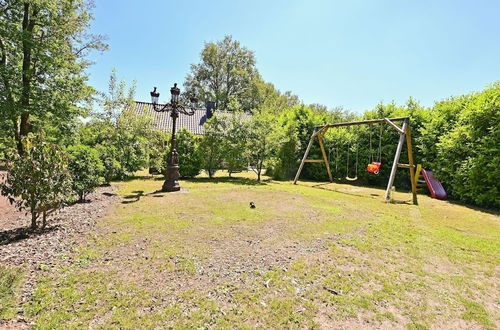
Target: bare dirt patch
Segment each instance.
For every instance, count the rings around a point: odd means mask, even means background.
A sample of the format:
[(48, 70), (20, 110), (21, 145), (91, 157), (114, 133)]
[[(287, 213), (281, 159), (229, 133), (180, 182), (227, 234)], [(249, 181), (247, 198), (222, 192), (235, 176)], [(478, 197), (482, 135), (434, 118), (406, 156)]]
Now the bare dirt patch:
[[(4, 231), (4, 229), (1, 223), (4, 222), (1, 220), (6, 219), (18, 217), (23, 215), (23, 213), (19, 211), (11, 205), (7, 197), (4, 196), (0, 194), (0, 230)], [(4, 180), (6, 172), (4, 171), (0, 171), (0, 182), (1, 184)]]

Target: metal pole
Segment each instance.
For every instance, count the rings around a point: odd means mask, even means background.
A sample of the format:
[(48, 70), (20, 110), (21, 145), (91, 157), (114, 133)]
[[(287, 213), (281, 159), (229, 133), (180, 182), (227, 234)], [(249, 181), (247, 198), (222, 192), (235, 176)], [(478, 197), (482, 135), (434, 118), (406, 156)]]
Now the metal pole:
[[(394, 182), (395, 177), (397, 168), (398, 166), (400, 156), (405, 138), (405, 133), (400, 133), (400, 136), (394, 160), (387, 187), (385, 196), (385, 200), (388, 201), (390, 198), (390, 190)], [(406, 118), (403, 123), (402, 132), (406, 132), (406, 128), (408, 123), (408, 119)]]
[(171, 148), (167, 160), (167, 168), (165, 176), (165, 180), (162, 187), (162, 191), (167, 192), (179, 191), (180, 189), (179, 181), (178, 180), (180, 176), (179, 169), (179, 165), (178, 154), (176, 150), (176, 136), (175, 138), (176, 130), (176, 121), (178, 114), (177, 109), (174, 108), (171, 113), (172, 121), (172, 125)]

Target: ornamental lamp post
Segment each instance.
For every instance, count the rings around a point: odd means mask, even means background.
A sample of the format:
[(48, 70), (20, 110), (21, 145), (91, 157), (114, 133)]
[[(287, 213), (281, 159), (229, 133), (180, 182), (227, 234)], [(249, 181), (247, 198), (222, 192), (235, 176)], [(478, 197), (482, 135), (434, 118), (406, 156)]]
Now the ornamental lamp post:
[(170, 90), (171, 94), (171, 99), (170, 103), (160, 106), (158, 102), (160, 94), (155, 87), (150, 93), (154, 111), (159, 112), (169, 112), (172, 119), (172, 132), (170, 144), (171, 146), (167, 159), (167, 169), (165, 173), (165, 180), (163, 185), (161, 191), (166, 192), (172, 192), (181, 190), (178, 180), (180, 176), (179, 171), (179, 157), (176, 148), (176, 121), (180, 113), (185, 115), (192, 116), (194, 113), (197, 99), (193, 97), (189, 98), (191, 103), (189, 108), (179, 104), (179, 99), (180, 91), (176, 82)]

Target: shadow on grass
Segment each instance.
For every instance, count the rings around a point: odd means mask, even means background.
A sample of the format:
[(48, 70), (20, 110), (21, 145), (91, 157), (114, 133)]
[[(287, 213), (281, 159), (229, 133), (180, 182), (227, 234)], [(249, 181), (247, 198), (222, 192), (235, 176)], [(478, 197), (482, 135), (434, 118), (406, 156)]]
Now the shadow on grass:
[(447, 200), (441, 202), (446, 202), (451, 204), (454, 205), (466, 207), (472, 209), (476, 211), (485, 213), (496, 216), (500, 216), (500, 210), (490, 209), (485, 208), (477, 206), (464, 203), (459, 201), (453, 200)]
[[(367, 194), (360, 193), (358, 194), (340, 190), (338, 189), (329, 189), (324, 186), (326, 186), (333, 183), (330, 182), (323, 182), (325, 183), (321, 183), (314, 185), (308, 187), (334, 192), (341, 194), (357, 197), (373, 199), (373, 197), (378, 197), (382, 198), (384, 194), (379, 194), (371, 193), (367, 195)], [(359, 184), (354, 184), (343, 182), (333, 182), (339, 184), (340, 184), (344, 183), (349, 185), (352, 186), (364, 188), (380, 188), (378, 187), (368, 187), (364, 185)], [(393, 204), (401, 204), (412, 205), (414, 204), (410, 201), (409, 201), (394, 200), (390, 202)], [(309, 182), (313, 182), (315, 181), (311, 181)]]
[(24, 227), (7, 230), (0, 232), (0, 246), (9, 244), (26, 239), (36, 237), (58, 229), (60, 226), (58, 225), (47, 227), (43, 229), (38, 229), (34, 230), (29, 227)]
[(352, 196), (366, 198), (372, 199), (374, 197), (370, 196), (361, 194), (350, 193), (348, 192), (335, 189), (330, 189), (323, 187), (326, 185), (331, 184), (329, 181), (328, 183), (324, 183), (311, 186), (309, 186), (309, 187), (323, 190), (337, 193)]
[(126, 177), (118, 180), (119, 181), (125, 182), (129, 182), (135, 180), (149, 180), (153, 179), (157, 180), (158, 178), (157, 176), (147, 175), (130, 175)]
[(195, 183), (212, 183), (217, 184), (219, 183), (230, 184), (248, 186), (263, 186), (269, 184), (265, 181), (258, 181), (254, 179), (234, 177), (233, 178), (225, 177), (220, 177), (216, 178), (192, 178), (182, 179), (185, 181)]
[(165, 196), (167, 194), (178, 193), (180, 192), (173, 192), (171, 193), (159, 190), (148, 193), (144, 193), (144, 191), (142, 190), (131, 191), (133, 193), (122, 197), (127, 200), (120, 202), (123, 204), (129, 204), (137, 202), (144, 196), (161, 197)]
[[(141, 198), (141, 197), (145, 196), (145, 195), (143, 190), (135, 190), (137, 191), (132, 191), (132, 194), (127, 195), (122, 198), (127, 199), (124, 201), (122, 201), (122, 204), (128, 204), (138, 202)], [(148, 193), (147, 195), (149, 195)]]
[[(257, 181), (252, 179), (246, 178), (238, 178), (220, 177), (218, 178), (191, 178), (181, 179), (181, 181), (189, 182), (194, 183), (210, 183), (217, 184), (222, 183), (227, 184), (231, 184), (243, 186), (263, 186), (269, 184), (265, 181)], [(127, 195), (122, 198), (126, 199), (120, 203), (125, 204), (129, 204), (137, 202), (144, 196), (150, 196), (158, 198), (165, 196), (167, 194), (173, 194), (159, 190), (148, 193), (146, 193), (142, 190), (131, 191), (131, 194)], [(165, 177), (147, 177), (148, 179), (152, 179), (156, 181), (163, 181)], [(175, 193), (182, 193), (183, 191), (178, 192), (172, 192)], [(147, 178), (145, 177), (138, 177), (141, 178)]]
[[(238, 177), (232, 177), (200, 178), (185, 178), (181, 177), (179, 181), (183, 181), (197, 183), (215, 183), (213, 184), (222, 183), (239, 185), (252, 186), (256, 186), (267, 185), (267, 181), (271, 180), (264, 180), (258, 181), (255, 179), (246, 178)], [(119, 181), (127, 182), (135, 180), (145, 180), (164, 181), (166, 178), (162, 175), (131, 175)]]
[(408, 205), (412, 205), (414, 204), (410, 201), (406, 200), (407, 201), (403, 200), (390, 200), (392, 201), (388, 201), (387, 203), (392, 204), (401, 204)]

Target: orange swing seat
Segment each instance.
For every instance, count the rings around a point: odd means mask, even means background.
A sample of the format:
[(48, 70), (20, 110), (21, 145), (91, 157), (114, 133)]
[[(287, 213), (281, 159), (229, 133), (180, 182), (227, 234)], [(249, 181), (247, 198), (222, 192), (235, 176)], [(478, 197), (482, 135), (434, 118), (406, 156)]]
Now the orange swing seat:
[(373, 162), (367, 165), (367, 171), (371, 173), (378, 174), (381, 166), (381, 162)]

